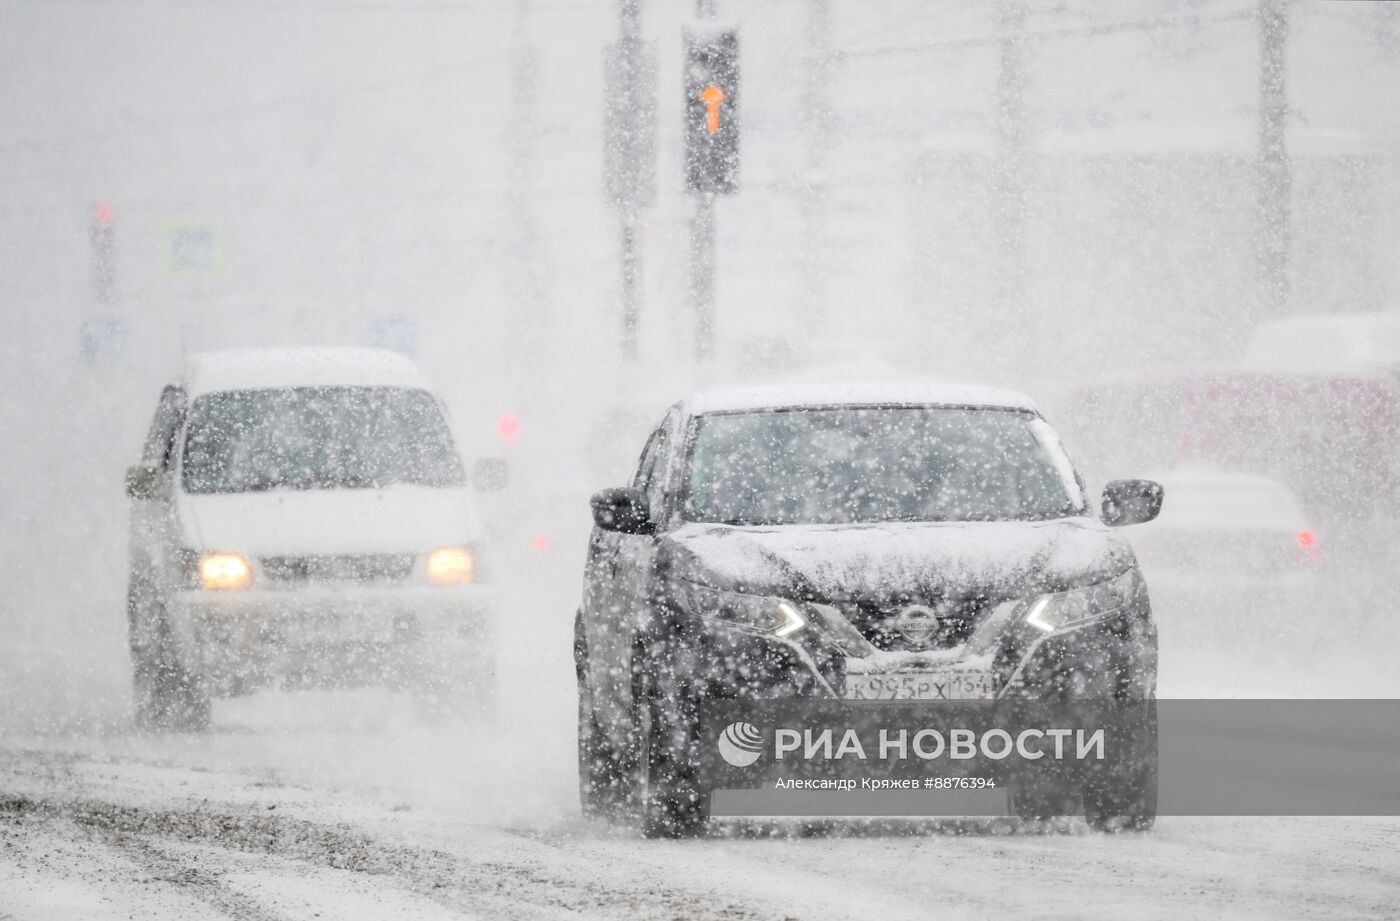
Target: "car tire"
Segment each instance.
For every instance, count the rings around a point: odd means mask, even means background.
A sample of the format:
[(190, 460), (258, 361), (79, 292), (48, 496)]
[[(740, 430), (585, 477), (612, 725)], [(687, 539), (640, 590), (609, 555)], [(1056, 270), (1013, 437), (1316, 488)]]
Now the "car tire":
[(137, 728), (159, 732), (205, 732), (209, 727), (212, 706), (210, 693), (204, 682), (179, 657), (168, 622), (164, 605), (151, 581), (133, 575), (129, 580), (127, 603), (130, 650), (133, 674), (134, 715)]
[(638, 820), (643, 838), (679, 838), (703, 836), (709, 825), (709, 799), (700, 794), (695, 776), (693, 707), (685, 706), (675, 694), (664, 691), (654, 663), (665, 661), (640, 645), (633, 651), (633, 690), (634, 712), (630, 745), (619, 747), (597, 723), (587, 671), (588, 651), (580, 620), (576, 620), (575, 651), (579, 696), (578, 743), (580, 803), (584, 815), (617, 823)]
[(593, 704), (593, 697), (586, 670), (587, 654), (586, 640), (580, 620), (575, 621), (575, 657), (578, 688), (578, 773), (581, 813), (587, 818), (622, 824), (630, 813), (629, 793), (635, 785), (631, 778), (637, 771), (635, 754), (618, 747), (598, 723)]
[(1085, 821), (1093, 830), (1105, 832), (1143, 832), (1151, 830), (1157, 817), (1158, 777), (1158, 749), (1156, 699), (1146, 701), (1144, 729), (1133, 747), (1087, 779), (1081, 787)]
[(635, 771), (642, 834), (646, 838), (689, 838), (702, 836), (707, 832), (710, 816), (708, 795), (701, 792), (697, 777), (699, 758), (696, 706), (683, 684), (670, 676), (665, 666), (668, 658), (663, 651), (639, 647), (634, 656), (634, 698), (640, 718), (637, 736), (642, 746), (637, 759), (643, 770)]
[(578, 743), (579, 794), (582, 814), (587, 818), (619, 823), (625, 821), (629, 812), (628, 792), (633, 786), (628, 777), (636, 773), (635, 760), (625, 752), (619, 751), (599, 725), (593, 712), (591, 694), (584, 688), (580, 688), (579, 702)]

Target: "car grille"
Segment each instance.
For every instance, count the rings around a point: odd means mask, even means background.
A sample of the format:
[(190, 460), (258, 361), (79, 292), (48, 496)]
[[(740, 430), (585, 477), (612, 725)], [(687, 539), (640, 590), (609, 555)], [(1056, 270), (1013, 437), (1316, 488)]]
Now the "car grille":
[[(892, 651), (915, 651), (953, 648), (966, 642), (972, 634), (980, 618), (991, 606), (986, 599), (943, 600), (911, 598), (892, 602), (849, 602), (841, 605), (842, 612), (870, 643), (878, 649)], [(911, 605), (920, 605), (932, 610), (937, 618), (938, 626), (927, 639), (911, 638), (902, 628), (900, 614)]]
[(359, 555), (320, 555), (264, 557), (260, 559), (262, 574), (271, 581), (281, 583), (318, 582), (391, 582), (404, 580), (412, 573), (415, 562), (414, 554), (363, 554)]

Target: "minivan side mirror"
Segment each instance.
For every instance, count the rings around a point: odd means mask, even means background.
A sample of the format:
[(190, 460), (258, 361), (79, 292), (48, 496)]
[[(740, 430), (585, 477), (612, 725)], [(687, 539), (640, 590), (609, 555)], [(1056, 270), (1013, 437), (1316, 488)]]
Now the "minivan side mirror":
[(171, 490), (171, 477), (156, 464), (138, 464), (127, 468), (125, 488), (127, 497), (138, 500), (153, 500), (169, 498)]
[(1164, 497), (1163, 487), (1155, 481), (1134, 479), (1108, 481), (1104, 489), (1102, 499), (1102, 519), (1108, 525), (1114, 527), (1133, 525), (1151, 521), (1159, 515)]
[(484, 457), (477, 460), (473, 466), (471, 481), (476, 492), (493, 492), (503, 490), (509, 485), (510, 479), (509, 462), (503, 457)]
[(606, 489), (594, 494), (590, 500), (595, 525), (601, 529), (628, 534), (654, 534), (655, 527), (650, 517), (649, 504), (645, 492), (637, 488), (621, 487)]

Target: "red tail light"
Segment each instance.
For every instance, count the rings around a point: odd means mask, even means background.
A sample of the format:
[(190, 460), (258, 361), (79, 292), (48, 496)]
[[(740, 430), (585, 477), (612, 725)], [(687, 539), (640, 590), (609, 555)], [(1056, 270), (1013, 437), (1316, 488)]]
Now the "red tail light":
[(532, 549), (543, 552), (549, 550), (552, 544), (551, 540), (546, 535), (536, 535), (530, 539), (530, 545)]
[(1315, 533), (1309, 530), (1302, 530), (1296, 536), (1297, 545), (1304, 555), (1307, 563), (1315, 566), (1321, 562), (1320, 550), (1318, 546), (1318, 539)]

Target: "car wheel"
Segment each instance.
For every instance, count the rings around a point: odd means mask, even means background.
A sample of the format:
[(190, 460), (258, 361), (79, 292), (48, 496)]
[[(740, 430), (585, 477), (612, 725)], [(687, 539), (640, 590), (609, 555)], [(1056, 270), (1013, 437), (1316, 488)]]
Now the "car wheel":
[(593, 712), (591, 695), (585, 687), (581, 687), (579, 695), (578, 736), (578, 768), (580, 802), (582, 813), (587, 818), (615, 822), (624, 821), (629, 811), (628, 793), (632, 785), (628, 777), (636, 773), (635, 759), (617, 748), (599, 725)]
[(1132, 748), (1087, 778), (1081, 789), (1086, 823), (1093, 829), (1106, 832), (1147, 831), (1154, 826), (1157, 814), (1158, 778), (1158, 743), (1155, 699), (1147, 704), (1145, 729)]
[(643, 768), (636, 773), (642, 835), (647, 838), (680, 838), (701, 836), (708, 829), (710, 797), (701, 793), (697, 780), (698, 760), (697, 714), (694, 703), (679, 682), (666, 680), (665, 657), (640, 649), (634, 654), (641, 667), (635, 668), (637, 712), (640, 718), (637, 735), (640, 745), (638, 763)]
[(211, 701), (208, 688), (180, 658), (174, 644), (163, 604), (156, 589), (149, 581), (133, 576), (129, 581), (127, 602), (130, 652), (132, 661), (135, 720), (139, 728), (155, 731), (203, 732), (208, 729), (211, 713)]
[(587, 658), (586, 639), (580, 622), (576, 619), (575, 640), (575, 656), (578, 687), (578, 775), (581, 812), (585, 817), (613, 822), (623, 822), (629, 814), (629, 794), (636, 784), (631, 779), (637, 771), (635, 754), (618, 747), (598, 723), (585, 665)]

